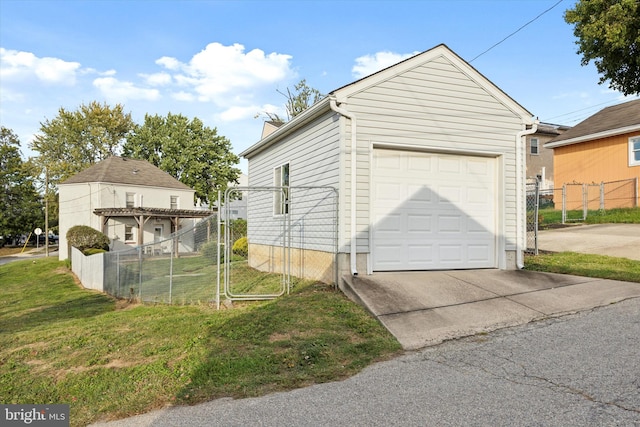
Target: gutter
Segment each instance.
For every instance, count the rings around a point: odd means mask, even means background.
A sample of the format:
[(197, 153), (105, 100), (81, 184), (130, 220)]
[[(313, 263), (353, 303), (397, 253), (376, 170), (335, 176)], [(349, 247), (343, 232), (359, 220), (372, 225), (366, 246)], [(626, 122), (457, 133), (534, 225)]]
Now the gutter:
[(536, 119), (531, 129), (525, 129), (517, 133), (515, 138), (516, 158), (516, 265), (518, 269), (523, 269), (524, 265), (523, 252), (526, 248), (526, 225), (523, 219), (525, 212), (523, 208), (524, 194), (523, 195), (524, 179), (524, 147), (527, 144), (522, 144), (522, 137), (528, 135), (536, 133), (539, 121)]
[(344, 108), (337, 105), (336, 97), (330, 97), (330, 108), (335, 112), (351, 120), (351, 141), (350, 145), (351, 165), (351, 193), (350, 197), (351, 207), (351, 230), (350, 253), (350, 262), (351, 274), (355, 276), (358, 275), (356, 262), (357, 248), (357, 224), (356, 203), (357, 199), (356, 195), (357, 191), (356, 178), (356, 170), (357, 164), (356, 160), (357, 136), (356, 118), (354, 113), (350, 112)]

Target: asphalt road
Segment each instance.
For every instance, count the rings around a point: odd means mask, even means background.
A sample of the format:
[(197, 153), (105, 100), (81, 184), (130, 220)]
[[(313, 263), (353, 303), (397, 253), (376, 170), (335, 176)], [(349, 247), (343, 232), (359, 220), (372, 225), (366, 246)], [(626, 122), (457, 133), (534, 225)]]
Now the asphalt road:
[[(31, 253), (23, 253), (19, 254), (0, 257), (0, 266), (11, 262), (24, 260), (29, 259), (33, 259), (45, 257), (44, 253), (33, 254)], [(57, 249), (55, 250), (50, 250), (49, 257), (53, 257), (53, 256), (57, 257), (58, 255)]]
[(334, 426), (640, 426), (640, 297), (586, 312), (547, 320), (455, 341), (450, 341), (371, 366), (350, 379), (262, 397), (241, 400), (221, 399), (191, 407), (176, 407), (106, 424), (112, 426)]

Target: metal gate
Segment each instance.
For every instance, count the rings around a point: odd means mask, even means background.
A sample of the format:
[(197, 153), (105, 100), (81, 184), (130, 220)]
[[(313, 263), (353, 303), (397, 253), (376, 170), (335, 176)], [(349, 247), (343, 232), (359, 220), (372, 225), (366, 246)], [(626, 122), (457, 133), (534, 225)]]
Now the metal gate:
[[(333, 284), (337, 284), (337, 267), (338, 195), (334, 187), (235, 187), (227, 190), (224, 196), (224, 207), (220, 216), (223, 239), (220, 252), (223, 263), (221, 282), (224, 295), (228, 300), (253, 300), (272, 299), (290, 292), (291, 288), (300, 280), (315, 280)], [(241, 219), (234, 218), (244, 209), (246, 213), (245, 236), (235, 227)]]

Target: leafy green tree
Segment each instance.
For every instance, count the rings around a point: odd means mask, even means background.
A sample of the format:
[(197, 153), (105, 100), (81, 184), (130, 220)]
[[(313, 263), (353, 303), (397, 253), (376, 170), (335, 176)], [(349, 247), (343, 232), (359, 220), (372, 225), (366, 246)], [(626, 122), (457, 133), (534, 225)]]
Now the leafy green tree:
[(599, 84), (609, 81), (610, 87), (627, 95), (640, 94), (640, 3), (636, 0), (580, 0), (570, 9), (565, 12), (564, 18), (567, 23), (574, 24), (574, 34), (579, 40), (575, 42), (579, 46), (577, 54), (582, 54), (582, 66), (586, 65), (593, 60), (598, 71), (601, 75)]
[(114, 107), (94, 101), (87, 105), (83, 104), (75, 111), (70, 111), (63, 108), (59, 109), (58, 116), (51, 120), (41, 123), (40, 132), (31, 144), (31, 149), (39, 153), (33, 160), (35, 165), (39, 166), (39, 174), (43, 174), (45, 169), (48, 169), (49, 183), (54, 187), (60, 182), (96, 163), (118, 153), (126, 138), (135, 126), (130, 113), (125, 113), (122, 105), (118, 104)]
[(43, 207), (27, 163), (22, 161), (20, 150), (20, 142), (18, 136), (11, 130), (2, 126), (0, 130), (0, 185), (2, 189), (0, 193), (0, 235), (5, 237), (10, 236), (16, 236), (27, 233), (38, 227), (43, 227), (44, 221)]
[[(279, 90), (276, 91), (286, 98), (285, 108), (287, 115), (287, 119), (282, 118), (276, 113), (265, 113), (272, 122), (283, 123), (292, 119), (310, 107), (315, 103), (324, 97), (318, 90), (307, 85), (306, 79), (303, 79), (295, 85), (293, 91), (289, 88), (286, 89), (286, 93)], [(256, 117), (260, 117), (259, 113)]]
[(207, 127), (197, 118), (190, 120), (182, 115), (169, 113), (166, 117), (146, 115), (143, 125), (138, 125), (123, 146), (123, 156), (132, 158), (146, 160), (173, 176), (181, 182), (195, 190), (195, 197), (203, 203), (211, 203), (216, 200), (218, 190), (225, 191), (229, 182), (236, 182), (241, 171), (233, 166), (239, 163), (239, 158), (231, 152), (231, 145), (228, 139), (217, 134), (217, 130)]

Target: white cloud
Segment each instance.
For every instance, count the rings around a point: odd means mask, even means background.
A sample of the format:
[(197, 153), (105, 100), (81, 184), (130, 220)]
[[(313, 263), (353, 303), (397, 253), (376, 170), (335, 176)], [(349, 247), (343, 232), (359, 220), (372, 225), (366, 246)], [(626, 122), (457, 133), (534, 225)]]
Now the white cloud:
[(386, 51), (378, 52), (372, 55), (365, 55), (355, 59), (356, 65), (353, 66), (352, 71), (353, 76), (358, 79), (369, 75), (395, 64), (403, 60), (415, 55), (420, 52), (415, 52), (406, 54), (402, 54)]
[(40, 58), (29, 52), (10, 50), (4, 48), (0, 48), (0, 78), (5, 79), (15, 78), (18, 79), (27, 79), (34, 77), (43, 83), (54, 84), (73, 85), (76, 80), (76, 75), (80, 70), (81, 64), (77, 62), (69, 62), (58, 58), (46, 57)]
[(148, 84), (152, 86), (164, 86), (170, 84), (172, 81), (171, 75), (164, 72), (149, 74), (139, 74), (139, 76), (143, 78), (146, 82)]
[(230, 122), (239, 120), (248, 119), (256, 116), (256, 115), (260, 110), (259, 106), (252, 105), (250, 106), (235, 106), (228, 109), (216, 115), (216, 119), (217, 118), (224, 122)]
[(179, 72), (172, 76), (179, 85), (189, 87), (196, 93), (199, 100), (205, 102), (212, 101), (223, 106), (227, 101), (223, 95), (231, 93), (245, 93), (257, 88), (277, 82), (291, 76), (293, 72), (290, 67), (291, 55), (275, 53), (265, 54), (261, 49), (255, 49), (245, 53), (245, 46), (236, 43), (230, 46), (225, 46), (219, 43), (211, 43), (200, 52), (194, 55), (188, 63), (182, 63), (174, 58), (164, 56), (155, 62), (171, 71)]
[(178, 101), (189, 102), (194, 101), (195, 99), (194, 95), (190, 93), (184, 91), (180, 91), (180, 92), (173, 93), (171, 96), (172, 98)]
[(93, 80), (93, 85), (97, 88), (109, 99), (120, 101), (129, 99), (136, 100), (144, 100), (153, 101), (157, 100), (161, 97), (159, 91), (156, 89), (149, 89), (137, 87), (132, 82), (120, 81), (113, 77), (101, 77)]

